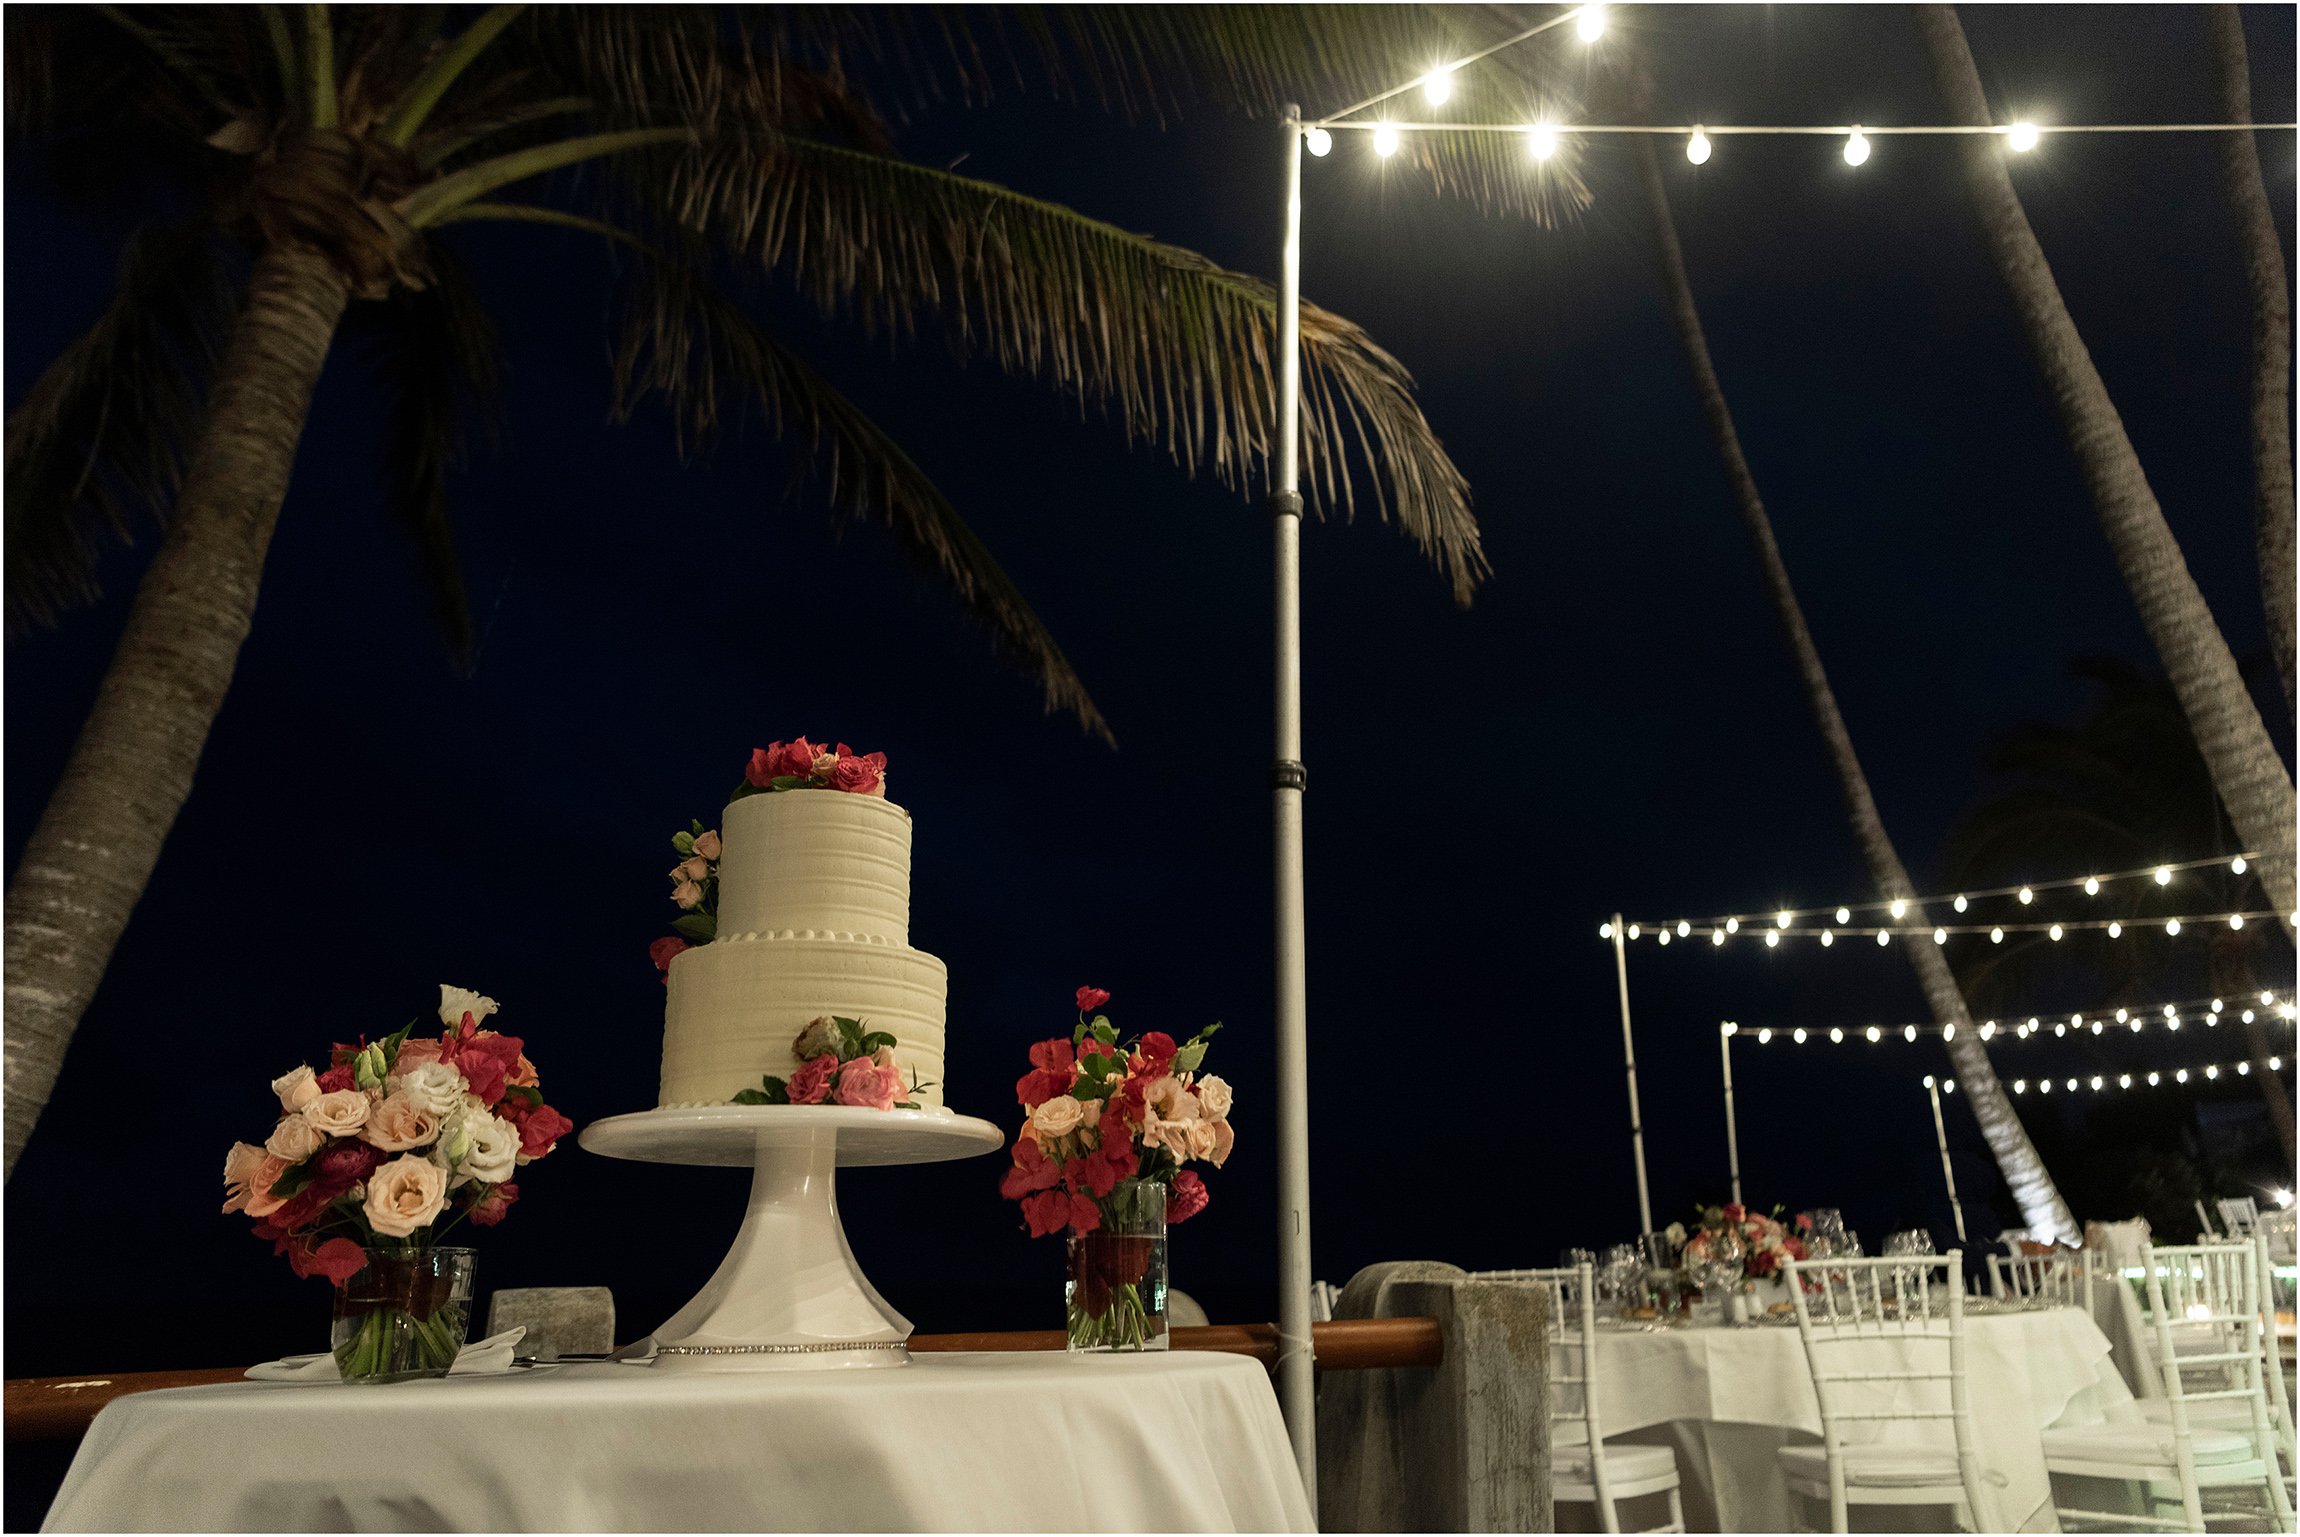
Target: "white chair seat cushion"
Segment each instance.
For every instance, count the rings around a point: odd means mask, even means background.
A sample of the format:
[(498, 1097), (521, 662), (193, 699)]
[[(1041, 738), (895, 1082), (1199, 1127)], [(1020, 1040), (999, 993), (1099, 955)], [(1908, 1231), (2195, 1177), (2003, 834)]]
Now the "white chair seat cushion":
[[(2192, 1429), (2201, 1426), (2218, 1429), (2249, 1430), (2251, 1426), (2251, 1408), (2248, 1401), (2239, 1399), (2221, 1399), (2187, 1403), (2187, 1415)], [(2136, 1406), (2146, 1419), (2156, 1425), (2169, 1427), (2171, 1420), (2171, 1400), (2158, 1398), (2137, 1401)]]
[[(1617, 1484), (1632, 1483), (1673, 1476), (1677, 1470), (1672, 1448), (1657, 1446), (1608, 1444), (1603, 1449), (1609, 1481)], [(1552, 1463), (1553, 1478), (1557, 1483), (1583, 1485), (1591, 1483), (1589, 1448), (1583, 1445), (1554, 1447)]]
[[(2151, 1423), (2121, 1423), (2047, 1429), (2041, 1435), (2048, 1463), (2061, 1460), (2149, 1467), (2171, 1467), (2175, 1462), (2174, 1436), (2170, 1426)], [(2190, 1437), (2193, 1460), (2199, 1467), (2245, 1461), (2254, 1454), (2247, 1438), (2222, 1429), (2193, 1429)]]
[[(1848, 1487), (1891, 1488), (1950, 1487), (1962, 1484), (1953, 1450), (1914, 1446), (1883, 1445), (1846, 1447), (1842, 1451)], [(1782, 1447), (1777, 1456), (1786, 1476), (1810, 1484), (1826, 1484), (1828, 1477), (1826, 1453), (1819, 1444)]]

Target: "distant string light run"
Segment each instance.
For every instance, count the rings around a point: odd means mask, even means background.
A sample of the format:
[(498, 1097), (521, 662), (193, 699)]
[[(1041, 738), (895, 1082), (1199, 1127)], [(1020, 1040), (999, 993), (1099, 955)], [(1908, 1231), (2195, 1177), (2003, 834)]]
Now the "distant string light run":
[[(2002, 944), (2008, 935), (2027, 933), (2042, 934), (2056, 943), (2076, 931), (2099, 931), (2113, 940), (2134, 929), (2157, 929), (2172, 938), (2191, 928), (2218, 926), (2240, 931), (2249, 922), (2277, 917), (2269, 911), (2254, 911), (2131, 919), (2071, 919), (2058, 922), (2012, 922), (1995, 924), (1895, 925), (1829, 927), (1821, 925), (1769, 925), (1762, 932), (1767, 948), (1778, 948), (1783, 938), (1816, 938), (1825, 949), (1841, 938), (1867, 937), (1884, 946), (1896, 935), (1944, 945), (1951, 936), (1986, 935), (1993, 944)], [(1698, 928), (1685, 919), (1672, 923), (1624, 923), (1624, 939), (1634, 942), (1650, 934), (1662, 947), (1682, 938), (1708, 939), (1712, 946), (1722, 946), (1738, 927), (1727, 923)], [(1612, 939), (1612, 923), (1601, 922), (1597, 934), (1604, 940)]]
[[(2229, 1077), (2246, 1078), (2252, 1074), (2252, 1061), (2243, 1058), (2231, 1063), (2214, 1063), (2193, 1067), (2013, 1079), (2008, 1086), (2014, 1095), (2118, 1091), (2213, 1082)], [(2282, 1072), (2284, 1058), (2279, 1054), (2265, 1057), (2265, 1066), (2272, 1072)], [(1943, 1078), (1940, 1086), (1948, 1089), (1954, 1080)]]
[[(2046, 1015), (1984, 1020), (1968, 1031), (1982, 1041), (2122, 1035), (2157, 1030), (2176, 1032), (2189, 1022), (2213, 1029), (2229, 1017), (2248, 1025), (2263, 1017), (2292, 1021), (2300, 1017), (2300, 1009), (2270, 990), (2233, 1001), (2213, 998)], [(1960, 1027), (1929, 1022), (1843, 1026), (1754, 1026), (1727, 1020), (1719, 1025), (1720, 1035), (1768, 1046), (1779, 1040), (1790, 1044), (1880, 1044), (1890, 1039), (1911, 1043), (1921, 1038), (1955, 1039)]]

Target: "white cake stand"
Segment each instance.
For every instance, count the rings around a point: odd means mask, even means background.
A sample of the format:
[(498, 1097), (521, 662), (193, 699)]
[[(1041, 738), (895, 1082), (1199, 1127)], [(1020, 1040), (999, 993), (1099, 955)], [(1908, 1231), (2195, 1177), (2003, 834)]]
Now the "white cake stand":
[(988, 1121), (939, 1112), (820, 1106), (722, 1105), (649, 1111), (603, 1119), (583, 1129), (578, 1141), (586, 1150), (606, 1156), (666, 1164), (752, 1167), (755, 1172), (747, 1215), (728, 1255), (700, 1293), (624, 1358), (669, 1370), (714, 1371), (904, 1365), (911, 1324), (879, 1295), (859, 1270), (844, 1235), (836, 1204), (835, 1173), (837, 1166), (914, 1164), (971, 1157), (1003, 1145), (1004, 1134)]

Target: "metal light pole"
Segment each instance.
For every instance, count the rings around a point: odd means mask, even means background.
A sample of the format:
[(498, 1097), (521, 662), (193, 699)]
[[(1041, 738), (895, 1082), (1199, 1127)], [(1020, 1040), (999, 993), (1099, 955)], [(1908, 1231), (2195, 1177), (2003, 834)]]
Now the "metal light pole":
[(1278, 390), (1272, 511), (1275, 549), (1275, 761), (1272, 773), (1275, 833), (1275, 1036), (1278, 1100), (1279, 1248), (1279, 1328), (1278, 1393), (1314, 1520), (1317, 1500), (1315, 1375), (1312, 1336), (1303, 839), (1304, 768), (1301, 758), (1299, 547), (1302, 501), (1299, 488), (1300, 350), (1301, 123), (1298, 105), (1284, 108), (1285, 211), (1278, 294)]
[(1737, 1124), (1730, 1056), (1730, 1042), (1735, 1028), (1728, 1024), (1721, 1026), (1719, 1035), (1723, 1076), (1723, 1090), (1728, 1149), (1731, 1201), (1736, 1205), (1742, 1204), (1741, 1182), (1737, 1144)]
[(1612, 918), (1611, 934), (1616, 954), (1621, 1022), (1624, 1045), (1626, 1078), (1639, 1206), (1641, 1235), (1654, 1231), (1650, 1204), (1627, 983), (1624, 923), (1622, 916), (1617, 912)]
[(1956, 1192), (1951, 1161), (1947, 1145), (1937, 1082), (1933, 1075), (1927, 1075), (1923, 1081), (1929, 1098), (1933, 1124), (1957, 1238), (1960, 1245), (1966, 1243), (1966, 1230), (1960, 1202)]

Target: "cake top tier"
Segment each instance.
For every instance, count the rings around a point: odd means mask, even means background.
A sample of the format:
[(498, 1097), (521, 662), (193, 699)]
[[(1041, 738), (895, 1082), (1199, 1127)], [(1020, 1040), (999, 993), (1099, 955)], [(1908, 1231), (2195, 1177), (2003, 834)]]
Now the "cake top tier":
[(723, 938), (759, 931), (830, 930), (877, 936), (897, 945), (907, 944), (911, 861), (911, 824), (908, 812), (881, 797), (823, 789), (748, 795), (728, 805), (721, 826), (724, 850), (719, 867), (718, 934)]

